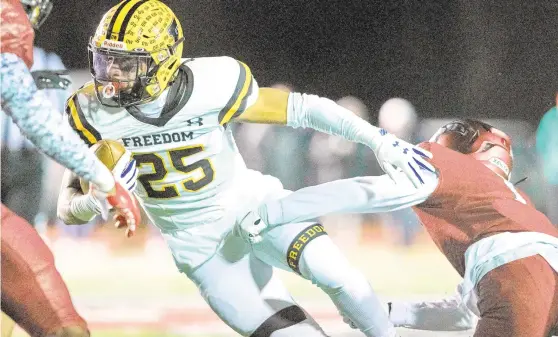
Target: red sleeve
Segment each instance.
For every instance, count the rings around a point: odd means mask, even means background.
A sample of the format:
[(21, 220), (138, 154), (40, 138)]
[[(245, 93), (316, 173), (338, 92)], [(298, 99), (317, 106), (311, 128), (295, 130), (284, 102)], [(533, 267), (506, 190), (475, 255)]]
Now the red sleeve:
[(1, 19), (0, 32), (0, 53), (12, 53), (16, 55), (24, 61), (29, 68), (33, 63), (33, 48), (34, 32), (31, 24), (19, 0), (1, 0), (0, 5), (0, 15)]

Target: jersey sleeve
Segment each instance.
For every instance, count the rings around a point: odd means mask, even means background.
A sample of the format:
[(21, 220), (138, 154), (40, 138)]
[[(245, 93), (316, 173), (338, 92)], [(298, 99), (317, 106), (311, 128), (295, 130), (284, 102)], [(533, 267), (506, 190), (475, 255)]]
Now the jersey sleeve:
[(301, 189), (281, 199), (269, 201), (260, 206), (258, 213), (266, 223), (273, 226), (304, 221), (332, 213), (376, 213), (393, 211), (413, 206), (424, 202), (436, 188), (439, 180), (435, 174), (429, 175), (423, 188), (417, 190), (402, 172), (397, 184), (388, 175), (378, 176), (360, 177), (349, 179), (339, 180)]
[(258, 84), (253, 76), (250, 68), (244, 63), (229, 57), (226, 57), (224, 61), (228, 69), (227, 73), (229, 73), (231, 78), (231, 82), (234, 86), (230, 97), (224, 107), (220, 111), (218, 117), (219, 124), (223, 125), (228, 123), (230, 120), (240, 116), (243, 112), (257, 101), (258, 97)]
[(65, 111), (69, 123), (72, 128), (89, 147), (96, 143), (102, 139), (100, 134), (87, 120), (85, 116), (82, 108), (78, 99), (79, 93), (79, 89), (77, 92), (70, 96), (66, 102)]

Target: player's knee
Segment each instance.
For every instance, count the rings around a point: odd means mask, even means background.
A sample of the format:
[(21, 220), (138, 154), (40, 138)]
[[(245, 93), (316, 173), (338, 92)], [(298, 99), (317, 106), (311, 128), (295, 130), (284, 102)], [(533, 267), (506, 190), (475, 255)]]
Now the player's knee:
[(314, 283), (322, 290), (329, 295), (334, 295), (346, 291), (348, 289), (359, 288), (355, 285), (362, 285), (363, 279), (367, 285), (367, 282), (364, 277), (360, 272), (355, 269), (348, 268), (342, 273), (332, 275), (330, 274), (321, 274), (317, 276), (313, 276), (312, 281)]
[(356, 272), (349, 263), (338, 248), (329, 237), (325, 236), (309, 244), (303, 252), (299, 267), (302, 276), (308, 279), (319, 287), (326, 291), (335, 291), (343, 288), (346, 283)]

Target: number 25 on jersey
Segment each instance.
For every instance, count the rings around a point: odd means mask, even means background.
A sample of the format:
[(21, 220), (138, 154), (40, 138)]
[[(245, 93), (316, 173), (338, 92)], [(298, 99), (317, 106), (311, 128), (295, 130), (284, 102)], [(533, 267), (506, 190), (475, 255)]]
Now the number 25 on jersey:
[[(186, 191), (195, 192), (200, 190), (213, 181), (215, 173), (209, 159), (202, 159), (190, 164), (184, 164), (185, 159), (204, 150), (203, 145), (198, 145), (170, 150), (165, 153), (169, 160), (167, 161), (160, 155), (156, 153), (133, 154), (139, 169), (146, 165), (152, 166), (152, 173), (141, 174), (138, 178), (150, 198), (168, 199), (180, 196), (178, 184), (182, 185)], [(173, 171), (177, 171), (184, 174), (184, 179), (177, 183), (164, 183), (168, 173)], [(194, 172), (200, 170), (201, 178), (199, 176), (193, 177)]]

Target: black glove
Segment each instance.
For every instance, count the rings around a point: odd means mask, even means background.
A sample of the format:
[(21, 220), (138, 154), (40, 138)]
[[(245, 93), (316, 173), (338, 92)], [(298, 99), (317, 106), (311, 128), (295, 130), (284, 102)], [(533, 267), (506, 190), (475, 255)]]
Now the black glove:
[(54, 71), (42, 70), (40, 71), (32, 71), (31, 73), (34, 79), (36, 85), (39, 90), (46, 89), (67, 89), (72, 82), (68, 79), (61, 76), (69, 74), (67, 70), (60, 70)]

